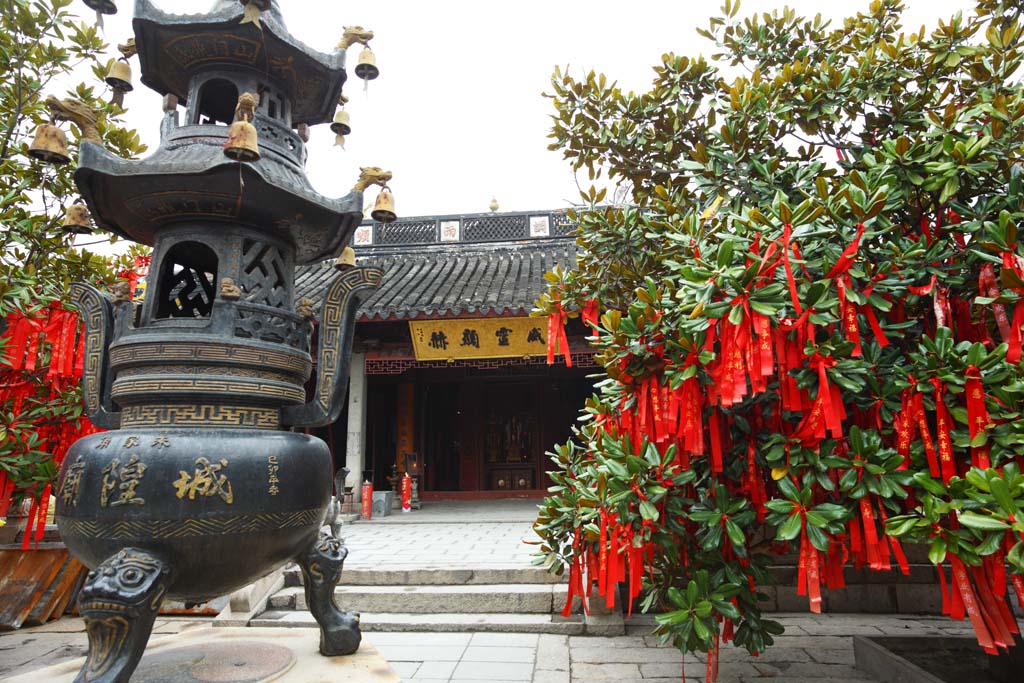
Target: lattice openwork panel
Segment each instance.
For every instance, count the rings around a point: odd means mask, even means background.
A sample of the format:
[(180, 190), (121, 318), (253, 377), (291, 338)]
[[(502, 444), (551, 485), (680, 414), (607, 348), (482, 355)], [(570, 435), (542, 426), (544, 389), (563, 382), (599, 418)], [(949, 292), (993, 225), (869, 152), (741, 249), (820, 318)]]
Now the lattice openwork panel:
[(563, 213), (554, 213), (550, 215), (551, 225), (551, 236), (564, 236), (573, 234), (577, 226), (575, 222), (571, 220), (567, 214)]
[(288, 300), (287, 283), (285, 276), (285, 260), (279, 249), (272, 245), (254, 240), (246, 239), (243, 243), (241, 285), (245, 301), (281, 308), (292, 303)]
[(264, 309), (239, 305), (237, 309), (237, 317), (235, 329), (235, 335), (244, 338), (251, 338), (276, 343), (283, 343), (299, 350), (309, 351), (310, 325), (294, 316), (280, 314)]
[(170, 248), (162, 260), (156, 290), (156, 318), (201, 317), (209, 317), (212, 311), (218, 259), (216, 253), (208, 246), (190, 241), (177, 243)]
[(462, 224), (463, 236), (463, 241), (497, 241), (515, 239), (523, 239), (529, 237), (528, 224), (528, 215), (498, 215), (464, 219)]
[(415, 244), (437, 242), (437, 229), (435, 220), (428, 221), (405, 221), (388, 224), (375, 223), (375, 232), (374, 245)]
[(214, 298), (213, 285), (210, 275), (191, 267), (187, 266), (172, 274), (167, 285), (167, 298), (161, 302), (161, 310), (158, 317), (208, 317), (212, 309), (212, 303)]

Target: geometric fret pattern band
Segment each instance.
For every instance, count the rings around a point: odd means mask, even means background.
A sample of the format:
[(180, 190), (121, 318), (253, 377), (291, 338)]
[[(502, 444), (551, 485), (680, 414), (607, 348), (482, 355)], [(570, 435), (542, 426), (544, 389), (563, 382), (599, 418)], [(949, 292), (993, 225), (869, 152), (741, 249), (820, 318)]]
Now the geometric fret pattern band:
[(59, 524), (62, 533), (87, 538), (115, 539), (180, 538), (194, 536), (260, 532), (283, 528), (307, 526), (316, 522), (324, 512), (319, 507), (301, 511), (198, 518), (158, 520), (132, 520), (128, 519), (99, 521), (60, 517)]
[(205, 405), (180, 404), (182, 405), (138, 405), (125, 407), (121, 414), (121, 427), (170, 426), (203, 426), (236, 427), (264, 429), (277, 429), (279, 425), (279, 409), (269, 408), (243, 406)]

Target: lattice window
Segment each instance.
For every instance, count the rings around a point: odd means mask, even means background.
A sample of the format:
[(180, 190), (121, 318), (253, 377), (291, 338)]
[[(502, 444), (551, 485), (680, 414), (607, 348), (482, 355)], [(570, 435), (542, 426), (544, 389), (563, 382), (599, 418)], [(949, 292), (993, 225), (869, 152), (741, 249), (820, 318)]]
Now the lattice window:
[(567, 214), (563, 213), (553, 213), (551, 216), (551, 236), (564, 236), (573, 234), (577, 226), (575, 222), (571, 220)]
[(462, 241), (494, 241), (524, 239), (528, 237), (528, 217), (524, 215), (501, 215), (464, 219), (462, 223)]
[(281, 308), (291, 303), (287, 299), (287, 280), (285, 276), (285, 262), (280, 250), (269, 244), (246, 238), (243, 243), (241, 283), (244, 299), (249, 302)]
[(157, 318), (201, 318), (210, 316), (214, 298), (214, 285), (217, 273), (217, 256), (208, 246), (194, 242), (183, 242), (173, 246), (163, 258), (157, 288)]
[(375, 224), (375, 229), (376, 236), (373, 242), (378, 245), (433, 243), (438, 239), (435, 221), (406, 221), (387, 224)]

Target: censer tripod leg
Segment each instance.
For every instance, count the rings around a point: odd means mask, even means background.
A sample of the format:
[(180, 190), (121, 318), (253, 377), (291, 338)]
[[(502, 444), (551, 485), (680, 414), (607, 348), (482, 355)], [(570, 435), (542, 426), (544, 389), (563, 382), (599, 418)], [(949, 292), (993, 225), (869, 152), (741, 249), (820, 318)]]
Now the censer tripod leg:
[(169, 582), (170, 572), (166, 563), (148, 552), (133, 548), (126, 548), (109, 558), (89, 573), (78, 599), (79, 612), (83, 615), (89, 642), (87, 658), (74, 683), (127, 683), (142, 657), (158, 611)]
[(340, 540), (322, 531), (316, 541), (297, 559), (303, 573), (306, 599), (310, 610), (321, 629), (320, 654), (327, 656), (352, 654), (359, 648), (361, 637), (358, 613), (341, 611), (335, 602), (334, 591), (341, 576), (344, 561), (348, 552)]

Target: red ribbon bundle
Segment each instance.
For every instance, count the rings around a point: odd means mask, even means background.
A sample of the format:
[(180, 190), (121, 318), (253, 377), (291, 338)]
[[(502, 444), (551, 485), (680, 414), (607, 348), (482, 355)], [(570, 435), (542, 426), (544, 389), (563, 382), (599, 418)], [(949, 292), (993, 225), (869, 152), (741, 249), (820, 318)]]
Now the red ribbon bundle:
[[(1008, 343), (1007, 361), (1015, 364), (1021, 359), (1024, 336), (1021, 329), (1024, 324), (1024, 305), (1019, 301), (1014, 306), (1014, 313), (1008, 336), (1003, 339)], [(1018, 280), (1024, 280), (1024, 266), (1022, 266), (1020, 257), (1009, 251), (1002, 252), (1003, 268), (1011, 271)], [(1013, 291), (1019, 295), (1024, 296), (1024, 288), (1018, 287), (1012, 287)]]
[[(614, 609), (618, 583), (627, 582), (627, 615), (631, 615), (633, 601), (640, 594), (645, 564), (649, 564), (654, 552), (653, 543), (636, 543), (636, 534), (631, 526), (620, 524), (616, 515), (602, 508), (600, 512), (600, 527), (597, 562), (593, 558), (591, 549), (581, 542), (579, 528), (575, 533), (573, 547), (577, 560), (571, 564), (567, 600), (562, 612), (565, 617), (570, 614), (575, 596), (580, 596), (586, 611), (589, 592), (595, 585), (599, 595), (605, 597), (605, 604), (608, 609)], [(584, 570), (587, 574), (586, 582), (582, 579)]]
[[(996, 298), (1001, 294), (995, 277), (994, 268), (991, 263), (985, 263), (982, 267), (979, 274), (979, 293), (985, 297)], [(1004, 342), (1010, 344), (1011, 332), (1010, 321), (1003, 304), (993, 302), (992, 307), (997, 324)], [(981, 313), (984, 317), (986, 308), (982, 307)]]
[(820, 560), (819, 551), (810, 541), (807, 534), (807, 522), (804, 508), (797, 507), (791, 514), (799, 514), (801, 518), (801, 534), (798, 565), (798, 574), (797, 595), (809, 597), (809, 610), (814, 613), (821, 613), (821, 605), (822, 601), (820, 579)]
[(581, 312), (581, 320), (592, 329), (597, 329), (599, 322), (599, 316), (598, 303), (596, 299), (591, 298), (587, 300), (585, 305)]
[[(1005, 599), (997, 601), (984, 566), (974, 568), (970, 573), (960, 558), (951, 553), (947, 553), (946, 559), (950, 563), (952, 574), (949, 603), (949, 615), (956, 620), (963, 620), (965, 613), (970, 620), (979, 643), (986, 653), (993, 655), (999, 655), (999, 648), (1008, 649), (1013, 643), (1013, 634), (1020, 633), (1005, 603)], [(972, 573), (978, 586), (977, 594), (971, 580)], [(1005, 579), (1002, 588), (1005, 597)]]
[(791, 437), (798, 440), (806, 447), (815, 447), (829, 434), (836, 438), (843, 438), (842, 422), (847, 418), (838, 387), (831, 385), (827, 376), (827, 369), (835, 365), (835, 359), (815, 353), (811, 358), (809, 363), (812, 368), (816, 369), (818, 376), (818, 391), (810, 412), (804, 418)]
[[(12, 314), (7, 317), (7, 328), (3, 340), (3, 383), (0, 387), (0, 402), (10, 405), (8, 409), (16, 415), (21, 413), (24, 402), (37, 395), (53, 401), (78, 382), (84, 360), (84, 335), (77, 314), (63, 309), (57, 301), (31, 315)], [(62, 421), (35, 424), (34, 430), (40, 441), (36, 448), (50, 453), (59, 467), (68, 447), (81, 436), (98, 431), (85, 417), (75, 421)], [(26, 522), (22, 548), (28, 549), (33, 539), (37, 542), (43, 538), (52, 485), (46, 484), (38, 499), (33, 499)], [(0, 517), (8, 512), (15, 490), (14, 482), (0, 470)], [(47, 345), (49, 352), (49, 361), (44, 374), (39, 374), (39, 364)], [(41, 388), (40, 379), (46, 382)]]
[(552, 365), (559, 350), (563, 355), (566, 367), (572, 367), (572, 362), (565, 325), (568, 317), (559, 300), (554, 303), (556, 311), (548, 316), (547, 345), (547, 364)]

